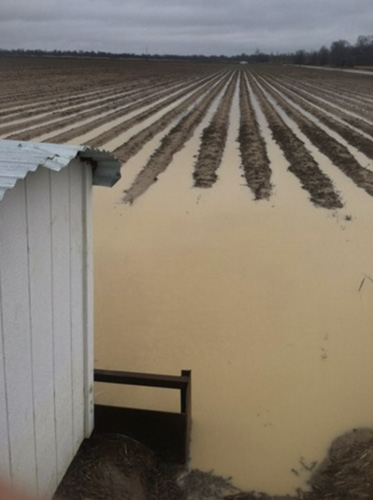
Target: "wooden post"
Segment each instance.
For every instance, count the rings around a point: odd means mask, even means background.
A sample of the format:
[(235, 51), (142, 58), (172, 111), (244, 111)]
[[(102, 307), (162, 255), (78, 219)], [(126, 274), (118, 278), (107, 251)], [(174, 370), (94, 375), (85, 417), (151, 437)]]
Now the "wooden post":
[(185, 416), (184, 448), (184, 452), (185, 462), (187, 462), (189, 455), (190, 443), (191, 437), (192, 411), (191, 388), (191, 370), (182, 370), (181, 375), (189, 378), (188, 384), (181, 389), (181, 411)]

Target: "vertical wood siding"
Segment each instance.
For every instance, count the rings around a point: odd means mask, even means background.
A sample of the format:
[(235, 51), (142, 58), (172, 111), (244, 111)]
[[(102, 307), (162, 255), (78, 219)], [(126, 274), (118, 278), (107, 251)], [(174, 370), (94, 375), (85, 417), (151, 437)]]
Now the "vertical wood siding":
[(26, 207), (28, 243), (28, 276), (30, 296), (30, 318), (33, 376), (34, 416), (37, 473), (37, 479), (43, 478), (44, 484), (38, 484), (38, 491), (44, 493), (53, 489), (57, 482), (56, 469), (55, 432), (53, 352), (52, 278), (51, 274), (52, 264), (52, 254), (50, 242), (50, 206), (49, 173), (46, 169), (39, 169), (33, 176), (29, 176), (26, 180)]
[(72, 354), (70, 282), (70, 202), (69, 187), (70, 181), (68, 168), (60, 172), (50, 174), (51, 186), (52, 256), (53, 308), (53, 314), (55, 389), (56, 446), (57, 458), (57, 476), (62, 475), (73, 456), (72, 397)]
[[(0, 459), (0, 474), (2, 474), (6, 477), (10, 477), (10, 454), (8, 416), (8, 408), (6, 395), (5, 372), (5, 366), (4, 343), (2, 309), (0, 305), (0, 442), (1, 446)], [(2, 293), (1, 288), (1, 267), (0, 270), (0, 302)], [(1, 223), (1, 215), (0, 217), (0, 225)]]
[(28, 251), (26, 209), (25, 182), (20, 182), (9, 192), (1, 205), (0, 214), (0, 221), (1, 241), (0, 254), (3, 330), (3, 343), (5, 363), (5, 374), (9, 440), (10, 446), (10, 465), (12, 478), (17, 482), (26, 483), (31, 493), (37, 493), (34, 421), (33, 386), (32, 356), (30, 322), (30, 294), (28, 278)]
[(91, 171), (76, 162), (57, 173), (42, 168), (21, 181), (8, 193), (0, 204), (0, 474), (7, 476), (15, 483), (26, 486), (31, 494), (47, 496), (53, 493), (84, 437), (90, 430), (88, 395), (92, 383), (86, 349), (92, 345), (92, 313), (91, 290), (87, 296), (86, 285), (92, 283), (92, 262), (88, 251), (88, 261), (90, 269), (86, 269), (87, 252), (92, 244), (85, 239), (91, 232), (86, 227), (90, 198), (86, 196), (91, 189)]
[(84, 284), (83, 288), (85, 291), (83, 307), (84, 309), (84, 326), (86, 333), (84, 337), (85, 342), (84, 349), (85, 361), (84, 386), (85, 394), (84, 399), (86, 403), (85, 412), (85, 437), (88, 438), (92, 433), (94, 426), (94, 329), (93, 321), (94, 317), (94, 283), (93, 260), (93, 224), (92, 201), (92, 170), (88, 168), (83, 171), (85, 178), (83, 184), (83, 209), (86, 215), (86, 219), (84, 228), (85, 232), (83, 239), (84, 244), (83, 253), (85, 257), (85, 266), (83, 266), (83, 275)]
[(70, 198), (72, 210), (70, 212), (70, 280), (71, 314), (72, 352), (75, 354), (72, 357), (72, 378), (73, 382), (72, 386), (73, 416), (73, 451), (76, 452), (84, 435), (84, 366), (83, 362), (84, 358), (84, 339), (81, 333), (83, 330), (83, 303), (84, 299), (83, 284), (83, 222), (82, 218), (83, 210), (83, 180), (81, 168), (72, 168), (70, 171)]

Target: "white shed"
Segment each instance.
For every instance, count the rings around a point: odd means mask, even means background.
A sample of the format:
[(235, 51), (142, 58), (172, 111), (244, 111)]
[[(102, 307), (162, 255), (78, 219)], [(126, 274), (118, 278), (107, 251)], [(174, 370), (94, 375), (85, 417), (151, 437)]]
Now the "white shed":
[(47, 496), (54, 492), (84, 438), (91, 434), (93, 426), (93, 288), (91, 202), (92, 184), (111, 186), (120, 178), (120, 164), (110, 154), (85, 147), (67, 146), (2, 140), (0, 144), (0, 476), (27, 488), (31, 494)]

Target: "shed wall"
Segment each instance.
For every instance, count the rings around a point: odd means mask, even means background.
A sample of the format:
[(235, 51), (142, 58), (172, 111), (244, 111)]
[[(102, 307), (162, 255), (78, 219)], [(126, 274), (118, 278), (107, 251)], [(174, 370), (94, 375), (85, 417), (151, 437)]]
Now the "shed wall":
[(90, 222), (92, 173), (90, 168), (75, 159), (69, 166), (56, 173), (42, 167), (17, 183), (0, 204), (0, 472), (16, 483), (26, 486), (31, 494), (47, 496), (53, 493), (85, 436), (90, 434), (92, 427), (90, 392), (93, 383), (92, 362), (88, 360), (87, 350), (92, 351), (92, 291), (87, 291), (87, 286), (92, 286), (92, 256), (91, 231), (87, 226)]

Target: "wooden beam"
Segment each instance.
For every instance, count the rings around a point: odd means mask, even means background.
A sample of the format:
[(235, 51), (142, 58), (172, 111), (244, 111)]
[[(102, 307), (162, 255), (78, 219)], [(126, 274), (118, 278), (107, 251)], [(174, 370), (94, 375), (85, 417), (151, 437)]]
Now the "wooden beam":
[(102, 382), (129, 385), (135, 385), (153, 387), (160, 387), (174, 389), (185, 389), (189, 383), (189, 377), (185, 375), (179, 376), (175, 376), (152, 374), (132, 372), (105, 370), (96, 369), (94, 373), (94, 378), (95, 382)]

